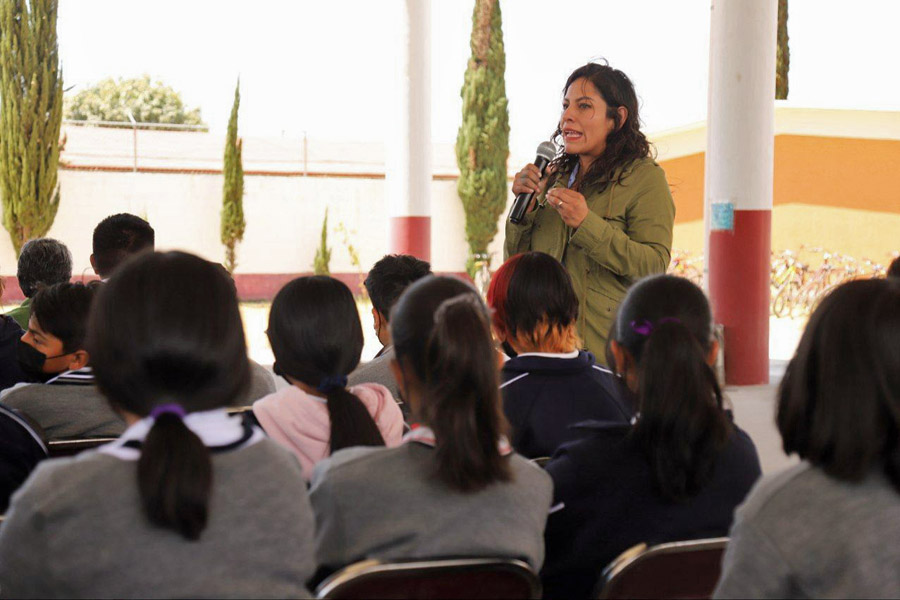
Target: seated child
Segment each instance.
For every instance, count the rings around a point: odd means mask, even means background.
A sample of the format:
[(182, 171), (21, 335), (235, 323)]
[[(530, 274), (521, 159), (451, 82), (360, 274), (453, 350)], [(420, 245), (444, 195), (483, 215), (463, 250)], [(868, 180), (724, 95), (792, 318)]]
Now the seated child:
[(711, 310), (702, 290), (686, 279), (663, 275), (643, 279), (631, 287), (620, 307), (609, 338), (615, 369), (625, 388), (636, 397), (634, 423), (584, 423), (586, 437), (562, 446), (546, 467), (554, 482), (554, 508), (548, 520), (546, 539), (547, 560), (542, 575), (546, 597), (589, 598), (603, 567), (631, 546), (728, 535), (735, 507), (742, 502), (761, 472), (757, 452), (750, 438), (732, 422), (730, 412), (723, 409), (722, 395), (713, 370), (718, 347), (713, 335)]
[(266, 433), (296, 454), (309, 478), (316, 463), (339, 449), (359, 445), (396, 446), (400, 441), (404, 427), (402, 412), (386, 387), (376, 383), (363, 383), (347, 389), (347, 375), (358, 365), (363, 345), (362, 328), (354, 299), (348, 287), (339, 281), (329, 277), (316, 276), (298, 278), (288, 283), (276, 296), (271, 307), (267, 332), (275, 358), (274, 371), (292, 384), (253, 403), (253, 413)]
[(216, 597), (308, 597), (304, 584), (314, 571), (314, 523), (300, 466), (294, 457), (253, 426), (227, 414), (226, 407), (249, 386), (249, 366), (238, 304), (230, 281), (213, 264), (183, 252), (147, 253), (123, 265), (100, 292), (92, 315), (88, 341), (98, 385), (130, 426), (117, 441), (74, 457), (44, 461), (16, 496), (0, 532), (0, 583), (4, 596), (18, 598), (48, 597), (159, 598)]
[(90, 355), (85, 346), (88, 316), (97, 284), (86, 285), (65, 282), (41, 289), (33, 298), (28, 328), (18, 344), (18, 360), (24, 371), (37, 383), (21, 384), (8, 389), (0, 397), (5, 404), (26, 414), (40, 426), (49, 440), (118, 436), (125, 428), (125, 422), (110, 406), (96, 386), (90, 363)]

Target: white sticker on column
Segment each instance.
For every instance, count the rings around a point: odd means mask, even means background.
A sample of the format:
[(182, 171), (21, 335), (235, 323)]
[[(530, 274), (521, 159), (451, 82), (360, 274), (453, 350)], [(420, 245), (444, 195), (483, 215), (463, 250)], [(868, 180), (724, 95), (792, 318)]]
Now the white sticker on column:
[(734, 231), (734, 204), (731, 202), (712, 202), (710, 206), (711, 213), (710, 220), (710, 231)]

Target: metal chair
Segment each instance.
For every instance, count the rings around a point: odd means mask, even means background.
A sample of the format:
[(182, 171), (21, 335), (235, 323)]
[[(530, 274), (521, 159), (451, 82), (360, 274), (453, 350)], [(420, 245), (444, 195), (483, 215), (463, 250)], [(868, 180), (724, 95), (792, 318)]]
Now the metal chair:
[[(60, 457), (67, 457), (76, 455), (82, 451), (92, 449), (116, 440), (116, 437), (100, 437), (96, 438), (92, 438), (65, 440), (56, 440), (48, 442), (49, 457), (53, 458)], [(252, 406), (227, 408), (228, 415), (237, 415), (244, 419), (253, 418)]]
[(65, 457), (73, 456), (85, 450), (92, 449), (113, 441), (118, 438), (112, 437), (105, 437), (101, 438), (93, 438), (66, 440), (57, 440), (48, 442), (48, 453), (50, 458)]
[(648, 548), (645, 544), (639, 544), (625, 551), (604, 569), (599, 586), (599, 599), (651, 598), (687, 600), (711, 598), (721, 571), (721, 560), (729, 538), (711, 538), (705, 539), (660, 544)]
[(539, 577), (527, 564), (519, 560), (496, 558), (462, 558), (458, 559), (423, 560), (392, 562), (368, 560), (352, 564), (327, 578), (317, 588), (316, 597), (322, 599), (366, 599), (370, 598), (407, 599), (457, 598), (464, 599), (500, 598), (523, 599), (541, 598), (541, 586)]

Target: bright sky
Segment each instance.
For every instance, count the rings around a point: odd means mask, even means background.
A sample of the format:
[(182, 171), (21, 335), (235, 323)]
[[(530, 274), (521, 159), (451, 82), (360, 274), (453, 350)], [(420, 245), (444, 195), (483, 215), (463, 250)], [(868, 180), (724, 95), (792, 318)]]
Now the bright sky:
[[(241, 135), (300, 135), (307, 130), (312, 139), (379, 141), (392, 134), (389, 84), (393, 81), (395, 20), (400, 0), (76, 0), (62, 0), (58, 28), (65, 83), (76, 91), (102, 78), (148, 74), (179, 89), (189, 106), (201, 106), (203, 117), (215, 131), (225, 129), (237, 75), (242, 82)], [(510, 111), (512, 152), (527, 155), (556, 125), (564, 80), (573, 69), (594, 57), (604, 57), (631, 77), (643, 102), (642, 113), (646, 131), (654, 132), (705, 119), (707, 103), (709, 0), (554, 0), (502, 0), (507, 65), (506, 80)], [(789, 30), (791, 55), (790, 103), (809, 106), (900, 110), (900, 79), (895, 75), (900, 52), (900, 1), (885, 0), (790, 0)], [(432, 0), (432, 133), (434, 142), (455, 141), (461, 109), (459, 93), (468, 56), (473, 0)]]

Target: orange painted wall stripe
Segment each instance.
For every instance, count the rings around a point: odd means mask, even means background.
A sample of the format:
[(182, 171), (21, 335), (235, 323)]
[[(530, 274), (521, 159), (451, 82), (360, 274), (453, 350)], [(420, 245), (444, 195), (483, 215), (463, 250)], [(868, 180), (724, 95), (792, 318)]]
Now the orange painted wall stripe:
[[(778, 135), (775, 143), (774, 206), (797, 203), (900, 214), (900, 141), (784, 135)], [(659, 162), (666, 173), (676, 205), (676, 224), (703, 219), (704, 154), (700, 153)]]

